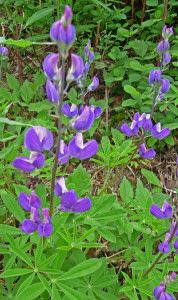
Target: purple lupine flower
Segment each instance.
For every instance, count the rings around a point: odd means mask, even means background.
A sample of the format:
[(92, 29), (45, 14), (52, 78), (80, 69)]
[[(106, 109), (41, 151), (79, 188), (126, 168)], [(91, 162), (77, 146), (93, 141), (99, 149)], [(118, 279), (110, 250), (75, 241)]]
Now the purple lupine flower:
[(167, 233), (165, 239), (165, 241), (163, 243), (159, 244), (158, 248), (160, 252), (165, 253), (169, 253), (170, 251), (169, 241), (170, 235), (171, 234)]
[(56, 20), (58, 21), (55, 21), (52, 25), (50, 29), (50, 34), (51, 40), (55, 42), (60, 43), (60, 40), (59, 31), (60, 33), (59, 29), (62, 25), (61, 20)]
[(14, 167), (25, 172), (32, 172), (35, 168), (39, 169), (42, 168), (45, 162), (45, 158), (44, 154), (40, 153), (38, 153), (32, 152), (29, 158), (25, 156), (17, 157), (12, 163)]
[(5, 47), (0, 47), (0, 53), (3, 55), (7, 55), (8, 51), (9, 50)]
[(166, 93), (170, 88), (170, 84), (169, 80), (165, 79), (162, 79), (161, 82), (161, 93)]
[(140, 117), (140, 115), (138, 112), (134, 114), (134, 116), (133, 121), (134, 119), (137, 123), (139, 127), (143, 126), (145, 122), (146, 115), (144, 112)]
[(61, 140), (60, 143), (59, 152), (58, 159), (62, 165), (67, 163), (67, 162), (69, 159), (69, 151), (67, 145), (65, 144), (63, 140)]
[(49, 79), (47, 79), (46, 84), (46, 93), (48, 98), (50, 102), (53, 102), (58, 103), (59, 99), (58, 90), (57, 92), (56, 84), (51, 82)]
[(69, 149), (69, 154), (73, 157), (75, 158), (76, 157), (80, 159), (80, 160), (84, 160), (89, 158), (96, 154), (98, 150), (98, 145), (96, 141), (94, 140), (88, 142), (84, 144), (83, 143), (83, 138), (82, 133), (79, 132), (70, 142), (68, 147)]
[(88, 73), (89, 71), (89, 63), (87, 61), (84, 66), (84, 70), (83, 71), (84, 73)]
[(64, 14), (61, 19), (61, 22), (65, 28), (69, 23), (70, 25), (72, 18), (72, 11), (69, 5), (66, 5), (65, 8)]
[(134, 120), (133, 120), (131, 125), (130, 127), (125, 123), (121, 126), (121, 130), (125, 135), (130, 136), (137, 135), (139, 130), (139, 127), (136, 121)]
[(39, 224), (38, 229), (38, 233), (40, 237), (45, 236), (45, 238), (49, 237), (52, 233), (53, 231), (53, 227), (51, 223), (51, 219), (48, 214), (48, 208), (44, 208), (42, 209), (43, 215), (43, 222)]
[(161, 281), (160, 286), (156, 287), (153, 292), (154, 297), (159, 300), (174, 300), (174, 299), (171, 294), (170, 294), (166, 292), (165, 293), (166, 287), (165, 285), (163, 281), (162, 283)]
[(79, 117), (81, 115), (84, 110), (84, 106), (82, 105), (79, 110)]
[(151, 130), (153, 126), (153, 124), (150, 118), (150, 114), (146, 114), (145, 117), (145, 123), (143, 124), (143, 128), (147, 131)]
[(153, 128), (151, 132), (151, 135), (154, 137), (158, 138), (159, 140), (164, 138), (168, 136), (170, 133), (170, 129), (167, 127), (161, 130), (161, 123), (157, 123)]
[(35, 232), (37, 230), (38, 226), (41, 222), (41, 218), (39, 213), (36, 208), (32, 207), (31, 208), (31, 216), (29, 221), (29, 219), (25, 219), (22, 223), (21, 229), (23, 233), (24, 232), (27, 233), (27, 234)]
[(175, 280), (176, 278), (176, 273), (174, 272), (172, 272), (170, 278), (171, 276), (171, 280)]
[(39, 126), (35, 126), (32, 128), (28, 129), (26, 133), (25, 132), (24, 144), (25, 148), (29, 150), (29, 151), (42, 152), (43, 150), (47, 150), (48, 151), (52, 148), (53, 144), (53, 136), (51, 132), (47, 129), (43, 127)]
[(65, 181), (64, 177), (60, 177), (62, 178), (58, 178), (57, 181), (55, 191), (56, 196), (59, 197), (65, 193), (68, 192), (67, 187), (66, 189)]
[(165, 95), (166, 94), (162, 94), (158, 97), (158, 101), (160, 101), (164, 99)]
[(58, 69), (58, 64), (59, 54), (52, 53), (48, 55), (47, 55), (45, 59), (44, 60), (43, 65), (43, 69), (45, 73), (46, 76), (51, 79), (56, 81), (60, 81), (61, 79), (61, 69)]
[(88, 198), (84, 198), (78, 199), (76, 192), (74, 190), (70, 190), (61, 196), (61, 203), (57, 208), (61, 210), (62, 211), (70, 212), (74, 212), (79, 213), (87, 211), (91, 208), (91, 200)]
[(165, 59), (163, 61), (165, 65), (169, 63), (171, 59), (171, 54), (168, 52), (166, 52), (163, 57)]
[(145, 159), (149, 159), (154, 157), (156, 154), (156, 153), (153, 148), (151, 148), (147, 150), (145, 145), (144, 143), (140, 145), (139, 150), (139, 155)]
[(33, 207), (37, 209), (37, 210), (40, 209), (41, 205), (41, 201), (39, 197), (36, 195), (35, 191), (32, 191), (30, 196), (23, 192), (20, 193), (18, 199), (18, 200), (20, 204), (24, 210), (29, 211), (31, 210), (31, 207)]
[(83, 76), (83, 67), (84, 69), (83, 59), (79, 56), (75, 54), (71, 54), (71, 59), (72, 63), (71, 67), (68, 72), (67, 75), (66, 79), (67, 81), (71, 81), (76, 80)]
[(74, 104), (71, 105), (71, 109), (68, 103), (65, 103), (62, 107), (62, 112), (63, 112), (65, 116), (72, 118), (76, 116), (78, 113), (78, 109), (76, 105)]
[(94, 110), (94, 115), (95, 119), (99, 118), (99, 117), (102, 113), (102, 109), (101, 108), (96, 106)]
[(95, 56), (93, 52), (91, 51), (89, 51), (89, 61), (92, 61), (93, 60)]
[(75, 28), (72, 24), (70, 24), (66, 26), (68, 27), (64, 27), (62, 24), (59, 28), (59, 38), (60, 42), (59, 43), (58, 41), (60, 50), (64, 51), (68, 51), (72, 46), (74, 43), (76, 37), (76, 33)]
[(89, 39), (88, 40), (87, 44), (84, 50), (85, 56), (86, 60), (87, 59), (89, 54), (89, 50), (91, 47), (91, 43)]
[(168, 39), (173, 33), (173, 27), (167, 28), (167, 26), (166, 24), (163, 28), (162, 32), (162, 36), (164, 39)]
[(166, 40), (164, 40), (160, 42), (157, 46), (157, 51), (158, 53), (162, 53), (166, 52), (169, 48), (169, 42)]
[(89, 91), (93, 91), (98, 87), (99, 83), (99, 79), (96, 77), (94, 77), (92, 83), (88, 86), (87, 90)]
[(166, 201), (164, 201), (164, 202), (161, 210), (156, 204), (152, 204), (150, 208), (150, 213), (154, 216), (160, 219), (166, 218), (170, 218), (172, 214), (172, 208), (170, 204)]
[[(172, 222), (172, 225), (169, 231), (170, 234), (172, 234), (176, 224), (176, 222)], [(175, 233), (174, 236), (174, 237), (178, 236), (178, 228), (177, 228)]]
[(89, 106), (91, 107), (85, 106), (84, 110), (83, 111), (76, 120), (72, 120), (72, 125), (75, 130), (80, 131), (86, 131), (90, 129), (93, 124), (94, 120), (94, 106)]
[(151, 84), (151, 85), (155, 82), (160, 82), (162, 77), (161, 70), (159, 69), (157, 70), (152, 70), (149, 75), (149, 79), (148, 80), (149, 84)]

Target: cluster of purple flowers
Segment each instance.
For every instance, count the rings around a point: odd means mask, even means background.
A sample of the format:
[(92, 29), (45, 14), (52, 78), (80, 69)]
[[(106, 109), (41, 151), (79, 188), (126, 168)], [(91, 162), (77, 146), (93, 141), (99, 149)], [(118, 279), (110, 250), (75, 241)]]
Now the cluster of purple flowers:
[(5, 47), (0, 47), (0, 53), (3, 55), (7, 55), (8, 51), (9, 50)]
[[(161, 209), (155, 204), (153, 204), (150, 208), (150, 213), (154, 216), (160, 219), (169, 218), (171, 217), (172, 213), (172, 208), (170, 204), (166, 201), (165, 200)], [(172, 222), (172, 224), (170, 228), (169, 233), (166, 234), (165, 241), (161, 243), (158, 247), (159, 251), (165, 253), (169, 253), (170, 251), (170, 247), (169, 240), (172, 233), (176, 225), (176, 222)], [(178, 238), (174, 243), (174, 249), (177, 250), (177, 254), (178, 252)], [(178, 227), (175, 232), (174, 237), (178, 236)]]
[[(87, 159), (96, 154), (98, 150), (98, 143), (94, 140), (84, 143), (82, 133), (90, 129), (93, 124), (94, 120), (102, 114), (102, 110), (100, 107), (88, 106), (81, 106), (79, 110), (75, 104), (70, 105), (66, 102), (62, 107), (63, 114), (68, 118), (72, 118), (69, 123), (78, 133), (70, 141), (68, 147), (63, 140), (60, 140), (59, 147), (58, 161), (62, 164), (66, 164), (70, 156), (82, 160)], [(60, 105), (60, 93), (66, 93), (71, 81), (76, 81), (77, 85), (81, 87), (84, 94), (85, 90), (85, 83), (86, 77), (89, 71), (89, 65), (94, 58), (94, 54), (90, 49), (90, 41), (88, 41), (85, 51), (85, 56), (86, 60), (85, 66), (82, 58), (75, 54), (71, 54), (71, 67), (68, 71), (66, 78), (67, 85), (65, 89), (62, 84), (64, 77), (64, 66), (58, 69), (59, 54), (52, 53), (47, 56), (44, 61), (43, 68), (47, 78), (46, 87), (46, 91), (49, 101)], [(36, 168), (41, 169), (45, 163), (45, 156), (42, 151), (50, 151), (54, 145), (52, 133), (46, 128), (39, 126), (35, 126), (27, 130), (24, 140), (24, 145), (26, 149), (30, 151), (29, 157), (23, 156), (17, 157), (13, 162), (13, 166), (18, 169), (27, 172), (31, 172)], [(41, 216), (38, 210), (41, 208), (41, 200), (33, 191), (30, 196), (24, 193), (20, 193), (18, 200), (23, 209), (27, 211), (31, 211), (30, 219), (25, 219), (22, 224), (22, 232), (31, 233), (38, 230), (39, 236), (43, 235), (47, 237), (52, 234), (53, 228), (51, 221), (51, 206), (50, 209), (50, 217), (48, 214), (48, 208), (42, 208), (43, 220), (41, 222)], [(61, 19), (55, 22), (52, 26), (50, 32), (51, 39), (56, 42), (59, 48), (63, 61), (66, 59), (69, 50), (72, 46), (75, 40), (75, 27), (71, 24), (72, 16), (72, 11), (67, 4), (64, 14)], [(56, 196), (60, 198), (60, 205), (56, 208), (67, 212), (83, 212), (91, 209), (91, 200), (87, 198), (78, 199), (76, 192), (73, 189), (68, 191), (65, 185), (65, 178), (58, 178), (55, 190)], [(97, 77), (94, 77), (92, 82), (86, 91), (92, 91), (97, 88), (99, 81)]]
[(175, 300), (175, 299), (170, 293), (166, 292), (166, 290), (167, 286), (171, 284), (176, 278), (176, 273), (174, 272), (173, 271), (169, 277), (168, 275), (166, 279), (165, 277), (164, 280), (165, 282), (162, 281), (159, 286), (154, 289), (153, 294), (156, 299), (161, 300)]
[[(167, 28), (167, 26), (164, 26), (162, 33), (163, 40), (159, 43), (157, 47), (157, 51), (160, 57), (161, 65), (160, 69), (156, 70), (155, 69), (150, 72), (148, 81), (151, 86), (153, 86), (153, 90), (155, 95), (155, 98), (153, 104), (153, 109), (157, 102), (163, 99), (165, 94), (170, 88), (170, 82), (166, 79), (162, 79), (162, 75), (163, 67), (169, 63), (171, 59), (171, 55), (167, 52), (169, 45), (168, 39), (173, 33), (173, 28)], [(170, 132), (169, 128), (167, 127), (161, 130), (161, 124), (159, 123), (153, 126), (151, 119), (152, 115), (143, 113), (144, 114), (140, 115), (137, 111), (134, 116), (133, 120), (130, 127), (125, 123), (122, 125), (121, 130), (125, 135), (129, 136), (137, 135), (139, 131), (139, 127), (142, 127), (146, 132), (151, 130), (151, 135), (159, 140), (164, 138), (168, 136)], [(139, 148), (139, 155), (145, 159), (149, 159), (155, 156), (156, 152), (151, 148), (147, 150), (144, 142)]]

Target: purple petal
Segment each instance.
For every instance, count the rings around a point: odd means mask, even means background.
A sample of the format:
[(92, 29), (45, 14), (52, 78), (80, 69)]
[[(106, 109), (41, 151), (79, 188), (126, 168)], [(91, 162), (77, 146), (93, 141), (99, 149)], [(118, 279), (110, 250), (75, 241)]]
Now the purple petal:
[(78, 212), (83, 212), (88, 211), (91, 207), (91, 200), (88, 198), (82, 198), (80, 199), (79, 199), (75, 205), (73, 207), (72, 211), (75, 212), (80, 213)]
[(66, 164), (69, 159), (69, 151), (67, 146), (64, 142), (63, 140), (60, 141), (60, 145), (58, 159), (59, 160), (61, 164)]
[[(41, 205), (41, 201), (39, 197), (36, 195), (35, 191), (32, 191), (31, 195), (29, 199), (29, 201), (32, 207), (35, 207), (37, 210), (40, 209)], [(28, 194), (27, 196), (29, 197)]]
[(80, 56), (73, 54), (71, 54), (72, 65), (67, 74), (66, 80), (69, 81), (76, 80), (83, 76), (83, 69), (84, 67), (83, 60)]
[(73, 157), (77, 157), (81, 151), (81, 150), (83, 147), (83, 138), (82, 133), (77, 133), (77, 134), (70, 142), (68, 146), (69, 152), (69, 154)]
[(50, 31), (50, 36), (52, 40), (59, 43), (60, 41), (59, 32), (59, 28), (62, 24), (61, 25), (61, 20), (58, 20), (52, 24)]
[(170, 218), (172, 214), (172, 208), (170, 204), (166, 201), (164, 201), (162, 208), (162, 210), (166, 218)]
[(68, 103), (65, 103), (62, 107), (62, 111), (64, 114), (65, 115), (68, 117), (71, 117), (70, 107)]
[(47, 78), (46, 85), (46, 93), (48, 98), (50, 102), (53, 102), (58, 103), (59, 97), (58, 92), (55, 86), (55, 84), (54, 84), (48, 79)]
[(61, 204), (64, 208), (65, 210), (67, 209), (72, 210), (73, 206), (76, 204), (77, 200), (77, 195), (75, 191), (73, 190), (71, 190), (65, 193), (65, 194), (61, 196)]
[(156, 151), (155, 153), (154, 149), (150, 148), (150, 150), (149, 148), (143, 156), (144, 159), (149, 159), (155, 156), (156, 155)]
[(59, 56), (59, 54), (52, 53), (48, 55), (45, 59), (43, 65), (43, 69), (47, 76), (52, 79), (55, 79), (57, 72), (57, 68)]
[(131, 127), (132, 132), (134, 135), (138, 134), (139, 128), (139, 127), (136, 121), (134, 120), (133, 119), (130, 129)]
[(30, 220), (26, 219), (25, 219), (22, 224), (21, 229), (22, 231), (28, 234), (36, 231), (37, 229), (37, 224)]
[(84, 144), (84, 147), (78, 155), (77, 157), (81, 160), (84, 160), (89, 158), (95, 155), (98, 151), (98, 145), (96, 141), (97, 140), (93, 140)]
[(37, 225), (41, 224), (41, 215), (40, 214), (36, 209), (35, 214), (35, 222)]
[(154, 216), (160, 219), (166, 218), (165, 217), (165, 216), (161, 209), (155, 204), (152, 204), (150, 208), (150, 213)]
[(89, 91), (93, 91), (98, 87), (99, 83), (99, 79), (96, 77), (94, 77), (92, 83), (88, 86), (87, 90)]
[(95, 107), (94, 114), (95, 119), (98, 118), (99, 118), (99, 117), (102, 113), (102, 109), (99, 107)]
[(37, 168), (39, 169), (42, 168), (45, 162), (45, 158), (44, 154), (40, 153), (36, 153), (32, 152), (29, 159), (32, 164)]
[(30, 162), (28, 157), (22, 156), (23, 157), (18, 157), (14, 160), (12, 164), (13, 164), (14, 167), (25, 172), (31, 172), (35, 169), (35, 165), (34, 167)]
[(52, 234), (53, 231), (53, 227), (52, 224), (46, 223), (44, 224), (43, 225), (43, 233), (46, 239), (48, 237)]
[(144, 143), (140, 145), (139, 150), (139, 154), (142, 158), (146, 152), (147, 152), (145, 144)]
[(161, 82), (161, 93), (166, 93), (170, 88), (170, 84), (169, 80), (165, 79), (162, 79)]
[(170, 130), (167, 126), (166, 128), (162, 129), (158, 136), (157, 137), (159, 140), (164, 138), (168, 136), (170, 134)]
[(67, 192), (68, 191), (65, 184), (65, 180), (64, 177), (60, 177), (62, 178), (58, 178), (57, 181), (55, 191), (56, 196), (59, 197), (63, 194)]
[(89, 51), (89, 59), (91, 62), (94, 58), (95, 57), (93, 52), (91, 51)]
[(171, 56), (169, 52), (166, 52), (164, 55), (164, 63), (167, 64), (170, 62), (171, 58)]
[[(147, 119), (146, 119), (144, 124), (143, 127), (146, 131), (147, 131), (151, 130), (153, 126), (152, 122), (150, 118)], [(145, 117), (147, 118), (147, 116)]]
[(71, 116), (74, 117), (78, 114), (78, 109), (76, 105), (74, 104), (72, 104), (70, 111), (71, 112)]
[(161, 129), (161, 123), (157, 123), (152, 129), (151, 134), (153, 137), (158, 137), (159, 133), (160, 135)]
[(29, 129), (28, 129), (26, 133), (25, 132), (24, 144), (25, 148), (29, 150), (29, 151), (33, 151), (40, 152), (43, 150), (42, 146), (42, 142), (41, 144), (38, 134), (36, 132), (34, 127)]
[(178, 240), (176, 240), (176, 242), (174, 244), (174, 248), (177, 249), (178, 249)]
[(64, 15), (65, 23), (70, 23), (72, 18), (72, 11), (69, 5), (67, 5), (66, 4), (65, 9)]
[[(176, 222), (173, 222), (171, 227), (169, 231), (170, 234), (172, 234), (176, 224)], [(178, 228), (177, 228), (175, 233), (174, 236), (174, 237), (178, 236)]]
[(44, 224), (42, 222), (40, 225), (39, 223), (38, 229), (38, 233), (41, 238), (43, 235), (43, 228)]
[(66, 40), (66, 44), (70, 47), (71, 47), (75, 40), (76, 34), (75, 27), (71, 24), (70, 24), (65, 28)]
[(153, 292), (154, 297), (157, 299), (159, 299), (160, 296), (163, 291), (164, 293), (165, 287), (166, 286), (159, 286), (155, 288)]
[(140, 115), (137, 111), (134, 115), (133, 120), (138, 121), (139, 117), (140, 119)]
[(73, 128), (79, 131), (86, 131), (90, 129), (94, 121), (94, 113), (87, 105), (84, 109), (84, 110), (80, 116), (76, 119), (73, 125)]
[(168, 243), (162, 242), (164, 243), (159, 244), (158, 248), (160, 252), (165, 253), (169, 253), (170, 251), (170, 247)]
[(30, 200), (30, 196), (26, 194), (23, 192), (22, 191), (19, 195), (18, 200), (23, 209), (27, 211), (31, 211), (31, 206), (29, 200)]
[(130, 136), (134, 135), (133, 134), (133, 133), (129, 126), (125, 123), (121, 126), (121, 130), (125, 135)]

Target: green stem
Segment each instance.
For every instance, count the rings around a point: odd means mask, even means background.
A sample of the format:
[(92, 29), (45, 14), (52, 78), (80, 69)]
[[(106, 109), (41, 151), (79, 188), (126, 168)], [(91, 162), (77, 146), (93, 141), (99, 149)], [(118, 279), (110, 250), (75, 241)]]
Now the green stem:
[(59, 0), (57, 0), (57, 19), (59, 19)]

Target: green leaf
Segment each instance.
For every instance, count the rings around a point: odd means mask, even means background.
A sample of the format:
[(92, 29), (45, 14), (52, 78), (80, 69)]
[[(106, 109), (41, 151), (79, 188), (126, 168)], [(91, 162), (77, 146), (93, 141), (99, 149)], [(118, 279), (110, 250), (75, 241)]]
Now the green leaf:
[(40, 261), (41, 255), (42, 255), (43, 247), (43, 240), (42, 237), (37, 245), (37, 248), (35, 252), (35, 267), (37, 267)]
[(146, 5), (151, 6), (158, 6), (158, 0), (147, 0)]
[(0, 123), (5, 123), (10, 125), (19, 126), (26, 126), (24, 127), (28, 126), (33, 127), (33, 125), (26, 123), (17, 122), (13, 120), (9, 120), (8, 118), (0, 118)]
[(75, 278), (82, 277), (86, 275), (90, 274), (94, 272), (101, 266), (102, 262), (98, 259), (92, 259), (85, 261), (79, 264), (68, 271), (64, 273), (64, 274), (59, 277), (58, 276), (58, 280), (66, 280)]
[(39, 296), (44, 292), (45, 288), (41, 282), (39, 283), (35, 283), (29, 286), (25, 290), (25, 291), (20, 294), (16, 300), (23, 300), (21, 299), (29, 300), (38, 299), (38, 295)]
[(10, 88), (10, 89), (14, 90), (18, 89), (20, 85), (18, 80), (13, 76), (7, 73), (6, 72), (6, 77), (8, 85)]
[(23, 28), (25, 28), (30, 25), (39, 20), (46, 17), (48, 15), (56, 8), (54, 7), (49, 7), (51, 8), (47, 8), (41, 9), (33, 14), (27, 21), (25, 27)]
[(91, 183), (90, 179), (91, 175), (89, 175), (84, 167), (80, 164), (68, 178), (67, 183), (68, 184), (72, 183), (73, 185), (74, 183), (75, 188), (74, 188), (79, 198), (83, 195), (87, 193), (91, 188)]
[[(90, 297), (85, 294), (78, 292), (80, 291), (75, 290), (68, 286), (63, 284), (60, 282), (58, 282), (57, 285), (60, 289), (68, 298), (68, 299), (73, 300), (94, 300), (94, 299)], [(56, 298), (55, 300), (57, 300)]]
[(139, 95), (140, 93), (133, 87), (129, 85), (125, 85), (124, 88), (124, 90), (128, 93), (132, 95)]
[(92, 228), (83, 234), (76, 242), (77, 243), (81, 242), (82, 241), (88, 237), (95, 229), (96, 231), (96, 227), (94, 227)]
[(143, 70), (143, 66), (140, 64), (141, 63), (135, 60), (131, 61), (130, 64), (131, 68), (135, 70), (142, 71)]
[(125, 176), (124, 177), (120, 185), (119, 191), (120, 193), (120, 195), (122, 199), (125, 203), (129, 203), (130, 201), (130, 197), (132, 200), (133, 196), (133, 189), (130, 183)]
[(25, 218), (25, 214), (23, 210), (18, 202), (17, 198), (12, 194), (6, 194), (1, 196), (3, 201), (5, 205), (14, 216), (21, 224)]
[(34, 273), (30, 275), (20, 286), (18, 290), (16, 296), (18, 300), (18, 297), (21, 293), (25, 291), (32, 282), (35, 276), (35, 273)]
[(141, 170), (142, 175), (146, 177), (148, 181), (148, 182), (160, 187), (160, 183), (158, 179), (155, 174), (151, 171), (144, 169)]
[(8, 270), (0, 274), (0, 278), (6, 278), (16, 276), (20, 276), (28, 274), (33, 272), (33, 270), (31, 269), (21, 269), (21, 268), (19, 269), (18, 268), (14, 269)]
[(113, 128), (111, 128), (111, 131), (113, 139), (115, 143), (115, 145), (118, 145), (119, 143), (119, 145), (123, 142), (124, 138), (124, 133), (123, 135), (120, 131)]
[(27, 103), (29, 103), (32, 99), (34, 95), (34, 92), (31, 86), (31, 83), (27, 80), (26, 79), (20, 89), (21, 91), (21, 96), (23, 100)]
[(134, 286), (134, 284), (128, 275), (124, 272), (122, 272), (122, 273), (125, 278), (130, 284), (130, 285)]
[(145, 55), (147, 51), (147, 44), (142, 40), (134, 40), (134, 41), (130, 43), (137, 55), (141, 56), (143, 58)]
[(8, 225), (0, 224), (0, 235), (6, 234), (8, 233), (12, 235), (17, 235), (22, 234), (22, 231), (19, 229)]
[(60, 294), (59, 294), (55, 284), (53, 284), (52, 287), (52, 300), (61, 300)]
[(44, 286), (47, 291), (48, 291), (49, 295), (53, 294), (52, 293), (51, 288), (49, 283), (44, 276), (43, 276), (39, 273), (38, 272), (38, 276), (40, 280)]
[(98, 6), (100, 6), (104, 8), (110, 12), (111, 12), (111, 11), (110, 7), (109, 9), (107, 5), (102, 2), (98, 0), (92, 0), (92, 2), (96, 4)]
[(34, 267), (29, 257), (30, 256), (25, 253), (20, 249), (16, 247), (11, 246), (9, 247), (15, 255), (22, 259), (22, 261), (25, 261), (31, 268), (35, 268)]

